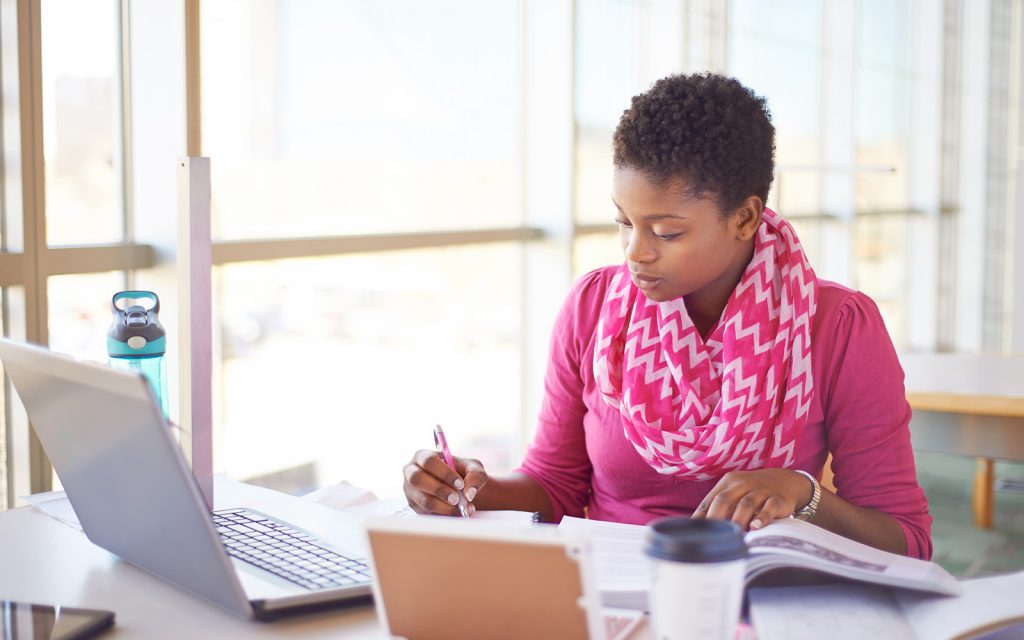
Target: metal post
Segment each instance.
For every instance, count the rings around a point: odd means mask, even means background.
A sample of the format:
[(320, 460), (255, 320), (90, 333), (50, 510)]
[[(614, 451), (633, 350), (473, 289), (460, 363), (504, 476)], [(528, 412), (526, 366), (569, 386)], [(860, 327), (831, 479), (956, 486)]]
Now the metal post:
[(179, 421), (186, 435), (181, 444), (192, 465), (192, 470), (209, 507), (213, 508), (212, 367), (212, 305), (211, 190), (209, 157), (193, 157), (180, 159), (178, 169), (178, 241), (177, 250), (179, 353)]

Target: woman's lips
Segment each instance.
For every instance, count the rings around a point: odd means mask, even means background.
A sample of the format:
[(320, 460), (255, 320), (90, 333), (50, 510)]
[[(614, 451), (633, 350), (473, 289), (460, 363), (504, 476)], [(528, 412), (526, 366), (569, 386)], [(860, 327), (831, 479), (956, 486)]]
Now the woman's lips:
[(632, 278), (637, 287), (644, 291), (648, 291), (654, 289), (662, 282), (662, 278), (655, 277), (643, 274), (637, 274), (632, 274)]

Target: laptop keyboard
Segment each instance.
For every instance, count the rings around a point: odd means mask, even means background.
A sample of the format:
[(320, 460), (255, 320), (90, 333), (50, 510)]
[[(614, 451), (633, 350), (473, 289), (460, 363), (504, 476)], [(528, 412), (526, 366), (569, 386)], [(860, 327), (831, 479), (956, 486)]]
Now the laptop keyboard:
[(315, 537), (253, 512), (242, 509), (214, 511), (212, 519), (229, 555), (240, 560), (270, 572), (295, 584), (311, 590), (326, 589), (370, 583), (370, 568), (364, 562), (347, 557), (320, 545)]

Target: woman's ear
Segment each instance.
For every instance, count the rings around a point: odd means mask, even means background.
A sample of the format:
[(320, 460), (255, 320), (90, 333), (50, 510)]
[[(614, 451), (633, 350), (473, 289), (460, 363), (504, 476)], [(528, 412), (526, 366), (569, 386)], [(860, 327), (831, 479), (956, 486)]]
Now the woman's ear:
[(762, 213), (764, 206), (763, 202), (760, 197), (753, 195), (742, 202), (734, 211), (732, 218), (734, 222), (736, 235), (737, 239), (745, 242), (751, 240), (755, 235), (760, 225)]

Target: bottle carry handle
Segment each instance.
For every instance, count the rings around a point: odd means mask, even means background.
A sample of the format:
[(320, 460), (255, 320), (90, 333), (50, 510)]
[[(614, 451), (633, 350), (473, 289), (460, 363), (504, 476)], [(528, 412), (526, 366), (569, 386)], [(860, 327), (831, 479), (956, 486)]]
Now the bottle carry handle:
[(158, 296), (153, 291), (137, 290), (130, 290), (128, 291), (122, 291), (115, 294), (112, 299), (112, 309), (115, 313), (119, 311), (126, 311), (127, 309), (117, 304), (122, 299), (145, 300), (151, 300), (154, 304), (144, 310), (151, 311), (158, 314), (160, 305)]

